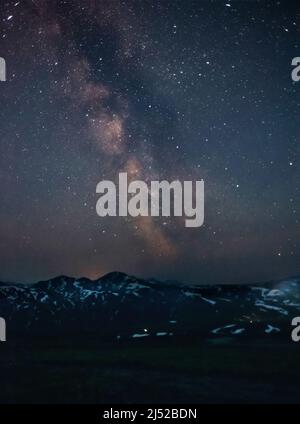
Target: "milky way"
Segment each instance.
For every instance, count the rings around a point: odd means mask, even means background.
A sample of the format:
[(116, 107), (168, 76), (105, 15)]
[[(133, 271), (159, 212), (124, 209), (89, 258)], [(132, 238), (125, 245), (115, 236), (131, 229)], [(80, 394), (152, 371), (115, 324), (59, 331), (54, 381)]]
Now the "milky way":
[[(299, 187), (299, 138), (300, 84), (291, 80), (291, 60), (300, 54), (300, 7), (297, 2), (263, 1), (131, 1), (127, 0), (27, 1), (2, 1), (0, 15), (0, 54), (7, 62), (7, 82), (0, 82), (0, 163), (1, 191), (0, 218), (0, 281), (31, 282), (62, 274), (94, 278), (107, 272), (117, 270), (141, 276), (201, 283), (222, 282), (243, 282), (288, 276), (300, 272)], [(205, 223), (200, 229), (185, 228), (180, 218), (122, 217), (99, 218), (96, 213), (96, 184), (103, 179), (116, 180), (120, 172), (127, 172), (132, 179), (205, 180)]]

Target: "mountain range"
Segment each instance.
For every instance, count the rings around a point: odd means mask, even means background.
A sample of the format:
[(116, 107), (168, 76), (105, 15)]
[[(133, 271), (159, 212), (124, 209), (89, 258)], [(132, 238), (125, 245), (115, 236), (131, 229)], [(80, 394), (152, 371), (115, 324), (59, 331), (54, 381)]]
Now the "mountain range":
[(162, 338), (190, 337), (220, 339), (225, 338), (262, 337), (268, 339), (275, 337), (290, 338), (292, 318), (300, 315), (300, 276), (283, 280), (249, 285), (188, 285), (177, 283), (166, 283), (133, 277), (119, 272), (113, 272), (95, 280), (62, 276), (39, 282), (33, 285), (13, 284), (0, 283), (0, 316), (5, 317), (10, 332), (27, 335), (31, 334), (41, 336), (70, 334), (81, 338), (90, 335), (94, 335), (101, 340), (117, 341)]

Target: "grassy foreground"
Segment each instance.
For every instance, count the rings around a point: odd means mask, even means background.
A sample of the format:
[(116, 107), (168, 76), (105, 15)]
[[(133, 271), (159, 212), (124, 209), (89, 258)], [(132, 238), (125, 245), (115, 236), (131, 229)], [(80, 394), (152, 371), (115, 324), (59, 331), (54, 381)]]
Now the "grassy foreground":
[(260, 341), (239, 343), (222, 339), (202, 342), (180, 341), (138, 341), (122, 344), (100, 346), (95, 343), (79, 344), (54, 341), (50, 344), (42, 343), (38, 346), (0, 346), (0, 366), (1, 378), (0, 403), (143, 403), (180, 403), (184, 402), (207, 403), (261, 402), (274, 403), (300, 402), (300, 345), (290, 342), (264, 343)]

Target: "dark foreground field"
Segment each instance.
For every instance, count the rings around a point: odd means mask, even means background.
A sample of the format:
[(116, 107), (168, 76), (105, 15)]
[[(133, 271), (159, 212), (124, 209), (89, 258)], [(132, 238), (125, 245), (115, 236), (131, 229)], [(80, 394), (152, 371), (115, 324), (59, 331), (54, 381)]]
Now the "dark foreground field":
[(56, 340), (36, 346), (13, 346), (8, 342), (0, 346), (0, 366), (1, 380), (0, 403), (122, 403), (179, 403), (184, 402), (207, 403), (257, 403), (300, 403), (300, 347), (297, 343), (280, 341), (269, 343), (259, 341), (237, 342), (229, 339), (207, 340), (201, 343), (188, 340), (175, 341), (165, 340), (154, 341), (138, 340), (122, 344), (99, 346), (96, 342), (80, 343), (80, 336), (77, 342), (72, 344)]

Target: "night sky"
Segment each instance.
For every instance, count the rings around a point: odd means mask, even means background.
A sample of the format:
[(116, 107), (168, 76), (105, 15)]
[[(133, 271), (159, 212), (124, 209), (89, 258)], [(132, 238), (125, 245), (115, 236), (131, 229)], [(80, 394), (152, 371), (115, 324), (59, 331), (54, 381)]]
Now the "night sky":
[[(300, 157), (300, 84), (291, 80), (292, 58), (300, 55), (300, 4), (284, 1), (201, 1), (181, 0), (121, 1), (117, 0), (31, 1), (1, 1), (0, 22), (0, 54), (7, 62), (7, 82), (0, 82), (0, 197), (0, 281), (31, 282), (59, 275), (97, 277), (111, 271), (121, 271), (139, 276), (199, 283), (228, 282), (245, 282), (291, 276), (300, 272)], [(120, 172), (128, 172), (132, 179), (205, 180), (205, 223), (201, 228), (186, 228), (181, 218), (145, 218), (99, 217), (96, 213), (96, 184), (103, 179), (116, 180)]]

